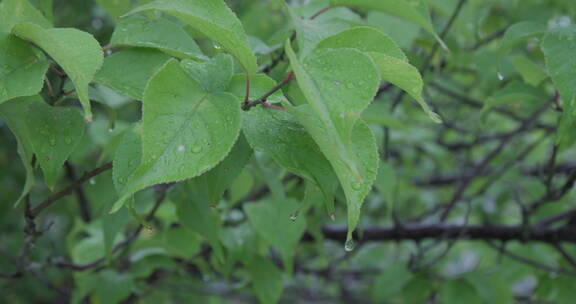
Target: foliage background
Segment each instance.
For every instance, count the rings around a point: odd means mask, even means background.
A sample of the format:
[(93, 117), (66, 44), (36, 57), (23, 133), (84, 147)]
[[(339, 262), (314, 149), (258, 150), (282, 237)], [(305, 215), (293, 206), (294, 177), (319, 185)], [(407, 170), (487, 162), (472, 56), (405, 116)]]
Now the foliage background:
[[(125, 208), (113, 219), (106, 213), (117, 198), (110, 170), (85, 180), (81, 188), (50, 206), (35, 222), (35, 230), (43, 232), (36, 239), (24, 215), (25, 204), (14, 207), (27, 176), (19, 160), (16, 138), (1, 119), (0, 123), (0, 302), (17, 303), (84, 301), (96, 303), (138, 302), (251, 303), (256, 301), (290, 303), (571, 303), (576, 297), (575, 199), (572, 189), (576, 173), (573, 125), (557, 126), (570, 101), (558, 95), (540, 47), (542, 34), (522, 40), (503, 53), (506, 29), (524, 20), (540, 24), (549, 29), (573, 26), (576, 3), (571, 0), (529, 0), (483, 1), (427, 0), (434, 27), (450, 50), (441, 48), (435, 38), (413, 23), (384, 13), (363, 9), (335, 9), (325, 14), (376, 27), (391, 36), (425, 77), (425, 99), (442, 118), (443, 124), (435, 124), (406, 94), (384, 82), (372, 106), (362, 114), (377, 139), (382, 165), (373, 190), (365, 200), (354, 251), (344, 251), (346, 212), (344, 194), (337, 192), (335, 221), (331, 221), (320, 198), (313, 198), (309, 212), (301, 212), (294, 222), (289, 219), (305, 196), (304, 180), (287, 172), (264, 153), (255, 154), (215, 208), (227, 238), (215, 245), (186, 225), (201, 221), (195, 212), (178, 216), (175, 206), (197, 194), (164, 185), (155, 186), (138, 193), (134, 203), (136, 218)], [(105, 101), (93, 104), (95, 115), (58, 179), (55, 189), (61, 189), (109, 160), (128, 126), (140, 120), (141, 103), (101, 85), (92, 85), (91, 98)], [(288, 15), (277, 1), (240, 0), (226, 2), (241, 20), (263, 67), (282, 54), (283, 44), (292, 31)], [(126, 12), (119, 1), (54, 1), (50, 11), (48, 1), (30, 0), (59, 27), (73, 27), (90, 33), (105, 47), (115, 28), (114, 16)], [(270, 190), (284, 192), (287, 198), (277, 221), (253, 227), (247, 205), (278, 200)], [(306, 232), (295, 248), (283, 249), (292, 234), (281, 236), (283, 226), (300, 225), (305, 220)], [(37, 182), (29, 197), (32, 206), (53, 194), (37, 171)], [(299, 12), (310, 17), (329, 1), (289, 1)], [(268, 74), (279, 83), (290, 68), (284, 57)], [(111, 228), (119, 234), (115, 244), (129, 241), (112, 255), (104, 238)], [(223, 51), (208, 39), (195, 39), (208, 58)], [(576, 48), (565, 47), (566, 69), (575, 73)], [(299, 98), (293, 81), (282, 89), (288, 99)], [(293, 254), (293, 271), (283, 271), (285, 252)], [(74, 93), (64, 98), (64, 105), (78, 106)], [(257, 262), (243, 262), (243, 256), (257, 252)], [(277, 229), (281, 231), (271, 237), (256, 232)], [(226, 262), (219, 261), (219, 249), (226, 253)], [(48, 78), (56, 83), (59, 76), (49, 71)], [(63, 83), (65, 92), (74, 88), (69, 82)], [(274, 211), (264, 211), (262, 218), (271, 217)], [(109, 117), (116, 116), (114, 127), (110, 126)], [(567, 87), (576, 87), (574, 80)]]

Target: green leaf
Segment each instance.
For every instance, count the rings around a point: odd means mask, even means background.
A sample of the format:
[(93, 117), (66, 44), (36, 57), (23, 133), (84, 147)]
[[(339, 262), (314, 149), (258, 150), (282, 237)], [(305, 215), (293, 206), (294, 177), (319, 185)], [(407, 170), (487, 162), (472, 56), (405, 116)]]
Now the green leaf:
[(286, 44), (286, 51), (299, 85), (309, 104), (296, 107), (286, 105), (288, 110), (302, 123), (330, 162), (339, 179), (347, 199), (348, 219), (348, 241), (352, 240), (352, 232), (358, 223), (361, 206), (376, 177), (378, 162), (377, 147), (370, 129), (359, 119), (362, 112), (372, 100), (378, 88), (379, 78), (370, 58), (358, 51), (351, 49), (319, 49), (302, 64), (296, 57), (290, 45)]
[(37, 56), (31, 46), (22, 40), (16, 37), (6, 33), (0, 32), (0, 104), (8, 100), (18, 97), (35, 95), (42, 89), (44, 76), (49, 66), (49, 62), (43, 58)]
[(563, 101), (563, 112), (562, 117), (557, 135), (557, 141), (560, 141), (568, 132), (572, 132), (574, 124), (574, 117), (576, 109), (576, 51), (576, 25), (564, 28), (559, 28), (549, 31), (544, 38), (541, 47), (546, 59), (546, 64), (549, 74)]
[(92, 117), (90, 102), (88, 95), (88, 86), (96, 73), (102, 64), (103, 58), (103, 54), (100, 46), (93, 36), (85, 32), (70, 28), (52, 29), (45, 29), (35, 24), (27, 23), (16, 25), (13, 29), (13, 33), (18, 36), (35, 44), (41, 48), (61, 66), (74, 84), (77, 93), (84, 109), (86, 120), (91, 121)]
[(256, 107), (245, 113), (243, 129), (252, 147), (256, 150), (267, 153), (278, 163), (290, 171), (316, 184), (322, 191), (326, 203), (330, 204), (334, 199), (334, 194), (338, 184), (338, 180), (330, 164), (317, 145), (304, 128), (294, 117), (285, 111)]
[(327, 38), (318, 44), (318, 48), (353, 48), (363, 52), (371, 57), (379, 72), (382, 81), (386, 81), (400, 88), (406, 92), (420, 104), (423, 109), (430, 117), (434, 122), (441, 122), (440, 117), (430, 109), (422, 96), (423, 86), (423, 81), (419, 71), (415, 67), (408, 63), (404, 54), (394, 43), (391, 39), (378, 31), (367, 27), (360, 27), (347, 30)]
[(125, 46), (154, 48), (173, 56), (181, 58), (203, 58), (204, 56), (195, 41), (185, 31), (182, 26), (162, 17), (153, 19), (142, 16), (133, 16), (120, 19), (117, 24), (111, 37), (110, 44), (114, 46)]
[(131, 7), (132, 0), (96, 0), (97, 3), (114, 19), (115, 19), (127, 12)]
[(418, 6), (413, 5), (405, 0), (331, 0), (331, 5), (338, 6), (343, 6), (363, 8), (381, 11), (402, 18), (420, 26), (428, 32), (436, 37), (437, 37), (431, 21), (424, 3), (423, 1), (417, 1)]
[(205, 185), (194, 180), (190, 180), (179, 184), (171, 191), (170, 198), (177, 205), (177, 213), (179, 221), (186, 228), (198, 233), (206, 239), (214, 250), (216, 256), (220, 261), (224, 261), (224, 253), (220, 242), (219, 235), (222, 225), (220, 218), (216, 211), (211, 208), (211, 204), (208, 200), (209, 195)]
[(549, 76), (546, 73), (542, 68), (525, 56), (513, 56), (511, 59), (513, 65), (515, 69), (519, 72), (523, 79), (526, 83), (533, 86), (537, 86), (544, 80)]
[(129, 178), (138, 167), (141, 161), (142, 153), (141, 128), (134, 128), (125, 132), (123, 137), (115, 152), (113, 162), (113, 181), (117, 192), (121, 193)]
[(56, 183), (58, 175), (64, 163), (75, 149), (77, 144), (81, 141), (84, 133), (84, 122), (79, 112), (74, 108), (54, 107), (50, 106), (45, 103), (37, 103), (29, 107), (26, 119), (30, 139), (34, 153), (38, 162), (44, 173), (45, 181), (49, 188), (53, 189)]
[(548, 98), (547, 94), (542, 90), (532, 86), (516, 81), (512, 81), (503, 88), (495, 92), (493, 96), (487, 99), (484, 106), (483, 111), (495, 106), (508, 104), (511, 103), (532, 103), (543, 104)]
[(30, 106), (34, 106), (43, 102), (40, 96), (32, 96), (30, 97), (26, 97), (14, 99), (10, 101), (0, 105), (0, 117), (8, 126), (16, 138), (18, 146), (18, 153), (26, 172), (26, 179), (20, 196), (14, 205), (17, 205), (30, 191), (35, 183), (34, 169), (32, 165), (32, 161), (34, 152), (32, 145), (32, 141), (28, 130), (28, 126), (26, 120), (26, 115)]
[(101, 69), (95, 76), (94, 81), (137, 100), (142, 100), (145, 88), (149, 80), (156, 71), (167, 62), (170, 57), (160, 52), (154, 50), (139, 48), (133, 48), (115, 53), (105, 58), (104, 62)]
[(382, 80), (387, 81), (408, 93), (411, 97), (415, 99), (429, 117), (436, 123), (441, 123), (441, 119), (438, 114), (432, 111), (422, 96), (422, 93), (424, 84), (418, 69), (406, 62), (390, 56), (385, 55), (381, 53), (369, 52), (369, 54), (379, 71)]
[(196, 187), (201, 188), (205, 196), (200, 196), (199, 199), (205, 201), (212, 206), (216, 206), (221, 199), (226, 189), (229, 188), (245, 166), (252, 154), (252, 151), (245, 138), (241, 135), (228, 155), (218, 165), (207, 172), (193, 179), (192, 182), (196, 184)]
[(291, 273), (293, 266), (293, 260), (297, 246), (306, 228), (305, 217), (301, 216), (292, 220), (291, 217), (298, 208), (298, 201), (291, 199), (269, 199), (255, 204), (248, 204), (244, 205), (244, 210), (250, 222), (259, 235), (264, 239), (266, 243), (278, 249), (282, 256), (285, 270)]
[(163, 235), (164, 247), (166, 250), (167, 254), (178, 258), (187, 259), (193, 256), (199, 252), (201, 248), (199, 238), (196, 233), (190, 231), (190, 230), (180, 227), (175, 227), (166, 231)]
[(152, 10), (158, 10), (176, 17), (186, 22), (194, 29), (200, 32), (216, 42), (225, 50), (234, 56), (241, 64), (247, 73), (254, 73), (257, 69), (257, 61), (248, 44), (248, 40), (241, 23), (238, 19), (222, 0), (188, 1), (180, 0), (176, 1), (162, 0), (158, 0), (151, 3), (140, 6), (129, 13), (130, 14)]
[(378, 275), (373, 286), (372, 291), (373, 300), (378, 303), (383, 302), (387, 300), (393, 299), (397, 294), (401, 292), (405, 285), (410, 281), (413, 276), (411, 272), (406, 269), (406, 265), (400, 264), (395, 264), (384, 269), (381, 274)]
[(209, 60), (204, 62), (198, 62), (191, 60), (183, 60), (181, 63), (183, 68), (188, 72), (191, 77), (201, 84), (204, 89), (209, 92), (214, 92), (223, 91), (229, 84), (234, 72), (234, 67), (232, 59), (228, 54), (219, 54)]
[(10, 33), (15, 24), (31, 22), (29, 23), (35, 23), (42, 27), (48, 28), (52, 27), (51, 22), (47, 20), (45, 16), (26, 0), (3, 0), (0, 4), (0, 21), (0, 32)]
[(331, 36), (323, 40), (318, 44), (317, 48), (353, 48), (365, 52), (373, 52), (382, 53), (387, 55), (407, 62), (406, 55), (390, 37), (377, 29), (370, 27), (355, 27)]
[(259, 257), (255, 257), (251, 262), (246, 265), (250, 274), (252, 281), (252, 286), (259, 301), (263, 304), (275, 304), (280, 300), (283, 290), (283, 274), (275, 265), (265, 258)]
[(170, 60), (151, 78), (144, 94), (142, 136), (142, 160), (140, 165), (130, 177), (112, 211), (116, 210), (135, 192), (155, 184), (180, 181), (200, 175), (217, 165), (230, 151), (239, 134), (241, 119), (240, 101), (231, 94), (206, 92), (180, 65), (176, 60)]
[(500, 56), (504, 55), (515, 45), (530, 38), (542, 36), (546, 31), (546, 26), (540, 23), (528, 21), (522, 21), (511, 26), (507, 29), (505, 33), (500, 42)]
[(439, 291), (440, 295), (439, 303), (453, 304), (460, 303), (464, 303), (479, 304), (483, 302), (475, 288), (465, 281), (457, 280), (450, 280), (444, 283), (443, 283)]

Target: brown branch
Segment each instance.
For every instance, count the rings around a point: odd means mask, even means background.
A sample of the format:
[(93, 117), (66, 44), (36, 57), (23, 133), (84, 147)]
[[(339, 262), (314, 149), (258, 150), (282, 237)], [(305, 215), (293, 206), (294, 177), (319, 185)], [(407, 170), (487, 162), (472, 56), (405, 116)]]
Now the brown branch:
[(112, 162), (109, 162), (100, 167), (86, 173), (80, 178), (62, 190), (54, 194), (30, 210), (30, 215), (32, 219), (38, 216), (38, 214), (51, 205), (56, 201), (72, 193), (76, 189), (91, 178), (100, 174), (112, 168)]

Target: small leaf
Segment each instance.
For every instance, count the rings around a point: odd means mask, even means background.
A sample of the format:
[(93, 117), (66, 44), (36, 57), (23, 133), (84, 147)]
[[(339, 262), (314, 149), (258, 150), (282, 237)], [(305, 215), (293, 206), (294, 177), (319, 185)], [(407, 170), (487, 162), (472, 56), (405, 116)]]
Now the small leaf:
[(181, 63), (182, 67), (188, 72), (190, 76), (203, 86), (204, 89), (209, 92), (214, 92), (223, 91), (228, 85), (234, 73), (234, 67), (232, 59), (228, 54), (219, 54), (205, 62), (198, 62), (191, 60), (183, 60)]
[(96, 0), (97, 3), (114, 19), (115, 19), (127, 12), (131, 7), (132, 0)]
[(301, 216), (291, 220), (291, 216), (298, 208), (298, 202), (292, 199), (270, 199), (254, 204), (248, 204), (244, 205), (244, 210), (250, 222), (259, 235), (270, 245), (279, 250), (282, 256), (285, 270), (292, 273), (293, 261), (297, 246), (306, 228), (305, 216)]
[(443, 283), (439, 291), (439, 302), (449, 304), (464, 303), (479, 304), (483, 302), (475, 288), (465, 281), (457, 280), (450, 280)]
[(100, 46), (93, 36), (85, 32), (70, 28), (52, 29), (45, 29), (35, 24), (28, 23), (16, 25), (13, 29), (14, 34), (37, 45), (47, 53), (63, 68), (74, 84), (78, 95), (84, 109), (86, 120), (91, 121), (92, 117), (90, 102), (88, 95), (88, 86), (96, 73), (102, 64), (103, 58), (103, 54)]
[(161, 17), (153, 19), (142, 16), (133, 16), (120, 19), (117, 24), (111, 37), (110, 44), (114, 46), (126, 46), (154, 48), (173, 56), (181, 58), (203, 58), (204, 56), (196, 43), (185, 31), (181, 26), (165, 18)]
[(331, 36), (323, 40), (318, 44), (317, 48), (353, 48), (365, 52), (375, 52), (384, 54), (407, 62), (406, 55), (390, 37), (376, 29), (371, 27), (355, 27)]
[(254, 73), (257, 69), (257, 65), (256, 58), (252, 52), (248, 44), (248, 40), (241, 23), (238, 19), (222, 0), (186, 1), (178, 1), (158, 0), (151, 3), (143, 5), (128, 13), (131, 14), (152, 10), (158, 10), (176, 17), (188, 23), (191, 27), (205, 35), (216, 42), (225, 50), (234, 56), (241, 64), (247, 73)]
[(177, 213), (179, 221), (184, 227), (201, 235), (207, 240), (213, 249), (217, 258), (221, 261), (224, 261), (224, 254), (221, 242), (220, 243), (219, 235), (222, 225), (220, 218), (216, 211), (212, 210), (210, 202), (208, 200), (209, 195), (206, 190), (205, 184), (196, 182), (195, 180), (190, 180), (179, 184), (170, 192), (170, 199), (175, 202), (177, 209)]
[(275, 304), (280, 300), (283, 290), (283, 274), (275, 265), (265, 258), (260, 257), (256, 257), (246, 265), (250, 274), (252, 281), (252, 286), (259, 301), (263, 304)]
[(50, 106), (44, 103), (37, 103), (29, 107), (26, 122), (28, 126), (30, 140), (37, 160), (44, 173), (45, 181), (49, 188), (53, 189), (55, 185), (59, 172), (65, 162), (81, 140), (84, 133), (84, 123), (80, 114), (76, 109)]
[(515, 69), (519, 72), (523, 79), (526, 83), (533, 86), (537, 86), (544, 80), (549, 76), (546, 73), (542, 68), (525, 56), (513, 56), (511, 59), (513, 65)]
[(18, 97), (35, 95), (42, 89), (44, 76), (49, 66), (49, 62), (43, 58), (38, 57), (31, 46), (24, 41), (10, 34), (0, 32), (0, 104), (8, 100)]
[(0, 32), (10, 33), (12, 29), (16, 24), (29, 22), (37, 24), (42, 27), (47, 28), (52, 27), (51, 22), (38, 10), (26, 0), (3, 0), (0, 4), (0, 21)]
[(240, 126), (240, 100), (228, 93), (208, 93), (193, 79), (182, 68), (176, 60), (169, 60), (150, 80), (144, 95), (142, 134), (142, 160), (140, 166), (130, 177), (112, 211), (117, 210), (135, 192), (152, 185), (184, 180), (200, 175), (217, 165), (230, 151), (239, 134)]
[(500, 55), (501, 57), (507, 53), (513, 46), (521, 42), (529, 39), (529, 38), (542, 36), (546, 31), (546, 27), (544, 24), (528, 21), (522, 21), (511, 26), (507, 29), (500, 43)]
[(156, 71), (167, 62), (170, 57), (160, 52), (154, 50), (139, 48), (134, 48), (115, 53), (105, 58), (104, 62), (101, 69), (95, 76), (94, 81), (137, 100), (142, 100), (143, 96), (144, 90), (149, 80)]
[(428, 32), (438, 38), (436, 34), (424, 3), (423, 1), (417, 1), (419, 7), (413, 5), (405, 0), (330, 0), (331, 4), (335, 6), (345, 6), (363, 8), (377, 10), (402, 18), (420, 26)]

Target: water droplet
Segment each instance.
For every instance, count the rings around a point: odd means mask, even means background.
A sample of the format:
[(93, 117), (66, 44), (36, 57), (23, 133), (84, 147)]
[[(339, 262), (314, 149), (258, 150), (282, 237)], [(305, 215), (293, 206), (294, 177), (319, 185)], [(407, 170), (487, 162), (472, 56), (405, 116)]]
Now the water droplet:
[(355, 243), (353, 239), (351, 238), (349, 239), (345, 242), (345, 251), (350, 252), (355, 249)]
[(342, 84), (340, 82), (336, 81), (334, 81), (333, 84), (335, 86), (339, 86)]
[(333, 211), (331, 214), (330, 212), (330, 216), (329, 214), (331, 220), (334, 221), (335, 221), (336, 217), (335, 213)]
[(295, 221), (296, 221), (298, 214), (298, 212), (295, 212), (290, 215), (290, 220), (294, 222)]
[(215, 49), (221, 49), (221, 46), (220, 45), (215, 43), (214, 46)]
[(108, 131), (110, 133), (112, 133), (114, 130), (115, 129), (109, 128)]
[(339, 116), (341, 118), (345, 118), (346, 116), (346, 114), (344, 113), (340, 113)]
[(96, 183), (96, 182), (93, 178), (89, 180), (89, 184), (91, 185), (95, 185)]
[(194, 148), (193, 146), (192, 152), (194, 153), (198, 153), (202, 151), (202, 147), (200, 146), (195, 146)]
[(351, 185), (352, 189), (356, 191), (359, 191), (361, 189), (362, 185), (361, 183), (357, 182), (353, 182)]
[(185, 147), (184, 145), (180, 145), (177, 147), (177, 151), (180, 152), (181, 152), (185, 151)]
[(504, 80), (504, 77), (502, 73), (500, 71), (499, 73), (498, 71), (497, 76), (500, 81)]

